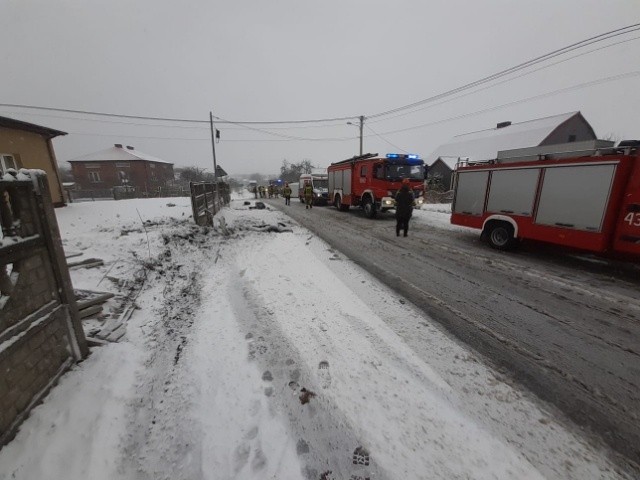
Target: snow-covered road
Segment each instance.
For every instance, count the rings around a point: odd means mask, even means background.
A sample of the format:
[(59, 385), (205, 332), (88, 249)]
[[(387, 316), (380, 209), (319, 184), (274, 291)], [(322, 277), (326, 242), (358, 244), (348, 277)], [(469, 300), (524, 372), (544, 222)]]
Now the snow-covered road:
[[(27, 420), (15, 440), (0, 451), (0, 479), (320, 479), (449, 479), (628, 478), (607, 459), (607, 451), (585, 441), (558, 412), (509, 384), (503, 376), (484, 364), (475, 354), (445, 333), (439, 325), (307, 230), (277, 211), (250, 210), (240, 200), (222, 211), (228, 235), (220, 228), (208, 233), (190, 224), (188, 199), (160, 199), (74, 204), (57, 212), (66, 247), (105, 259), (104, 269), (73, 271), (75, 287), (114, 289), (144, 270), (144, 283), (137, 299), (139, 309), (130, 320), (125, 341), (94, 349), (91, 357), (68, 374)], [(262, 227), (280, 222), (293, 231), (270, 234)], [(147, 223), (142, 227), (137, 211)]]

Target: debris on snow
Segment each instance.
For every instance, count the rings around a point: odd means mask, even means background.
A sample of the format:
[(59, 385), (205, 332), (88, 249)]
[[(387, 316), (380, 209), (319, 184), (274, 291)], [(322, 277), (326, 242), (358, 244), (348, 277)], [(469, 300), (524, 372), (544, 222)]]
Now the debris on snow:
[(310, 402), (310, 400), (316, 396), (317, 395), (313, 392), (303, 387), (300, 391), (299, 399), (302, 405), (303, 404), (304, 405)]

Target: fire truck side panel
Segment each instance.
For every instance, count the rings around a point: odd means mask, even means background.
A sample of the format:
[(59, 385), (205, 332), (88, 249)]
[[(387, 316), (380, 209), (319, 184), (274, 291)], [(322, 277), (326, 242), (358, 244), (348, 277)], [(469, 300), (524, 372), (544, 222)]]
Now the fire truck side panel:
[(481, 229), (491, 220), (510, 218), (516, 225), (517, 237), (552, 243), (590, 251), (601, 252), (614, 250), (626, 253), (640, 254), (640, 163), (636, 157), (604, 156), (596, 159), (592, 157), (561, 161), (521, 163), (517, 165), (463, 168), (457, 172), (451, 223)]
[(328, 176), (329, 202), (333, 204), (335, 201), (335, 196), (340, 194), (342, 204), (351, 205), (351, 198), (352, 188), (351, 184), (352, 178), (350, 165), (344, 165), (339, 168), (333, 169), (329, 169)]
[(628, 164), (630, 172), (628, 182), (624, 190), (618, 210), (619, 214), (616, 220), (616, 229), (614, 237), (614, 250), (622, 253), (631, 254), (636, 256), (640, 256), (640, 158), (635, 157), (629, 160)]

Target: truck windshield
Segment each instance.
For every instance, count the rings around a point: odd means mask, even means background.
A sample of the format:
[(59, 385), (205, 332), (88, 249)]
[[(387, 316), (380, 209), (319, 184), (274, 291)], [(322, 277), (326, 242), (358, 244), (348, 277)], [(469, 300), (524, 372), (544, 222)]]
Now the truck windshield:
[(328, 188), (328, 179), (313, 179), (313, 186), (316, 188), (324, 188), (322, 189)]
[(385, 176), (387, 180), (398, 180), (402, 179), (407, 178), (418, 180), (424, 180), (424, 169), (423, 165), (395, 164), (391, 165), (387, 164), (385, 171)]

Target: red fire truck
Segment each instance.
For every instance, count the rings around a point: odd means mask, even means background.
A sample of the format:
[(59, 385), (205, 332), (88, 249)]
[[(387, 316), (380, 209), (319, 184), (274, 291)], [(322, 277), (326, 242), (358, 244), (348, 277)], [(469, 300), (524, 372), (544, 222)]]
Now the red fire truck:
[(388, 154), (384, 157), (380, 157), (376, 154), (369, 153), (331, 164), (328, 169), (329, 202), (342, 211), (346, 211), (352, 206), (358, 206), (363, 209), (367, 217), (372, 218), (376, 216), (377, 212), (383, 212), (395, 208), (395, 195), (402, 185), (402, 180), (406, 178), (410, 180), (410, 187), (414, 194), (416, 209), (423, 204), (424, 180), (424, 163), (418, 155)]
[(494, 248), (504, 250), (514, 247), (520, 239), (531, 239), (599, 253), (611, 252), (636, 257), (640, 256), (640, 141), (623, 141), (616, 147), (577, 149), (577, 144), (569, 144), (499, 152), (495, 160), (462, 165), (457, 169), (454, 190), (451, 223), (481, 229), (483, 235)]

